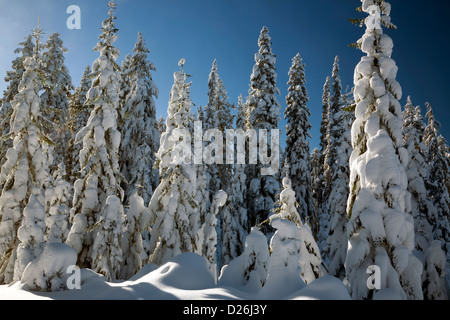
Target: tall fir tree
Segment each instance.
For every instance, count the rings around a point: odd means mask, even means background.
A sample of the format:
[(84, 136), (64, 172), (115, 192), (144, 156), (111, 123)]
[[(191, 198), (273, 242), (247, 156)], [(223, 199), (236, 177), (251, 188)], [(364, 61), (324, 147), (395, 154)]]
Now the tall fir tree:
[[(245, 205), (246, 184), (245, 165), (239, 164), (235, 164), (233, 169), (228, 196), (228, 200), (222, 211), (221, 221), (222, 223), (221, 266), (227, 265), (235, 258), (239, 256), (243, 253), (248, 224), (247, 209)], [(236, 121), (236, 130), (244, 130), (245, 122), (245, 111), (242, 96), (239, 96), (238, 101)], [(236, 146), (234, 151), (237, 152)]]
[(336, 170), (338, 140), (342, 135), (344, 128), (341, 122), (343, 102), (342, 99), (342, 86), (339, 74), (340, 69), (339, 64), (339, 59), (336, 55), (333, 66), (332, 77), (332, 86), (330, 96), (330, 105), (328, 114), (327, 129), (327, 145), (324, 156), (324, 192), (325, 202), (330, 194), (333, 182), (333, 177)]
[[(12, 102), (13, 109), (10, 125), (10, 137), (13, 141), (12, 147), (6, 153), (6, 161), (1, 170), (0, 183), (3, 187), (0, 199), (0, 283), (7, 284), (20, 278), (26, 265), (38, 256), (45, 230), (44, 217), (44, 182), (47, 181), (48, 169), (43, 150), (46, 143), (39, 93), (41, 89), (41, 84), (38, 73), (40, 68), (36, 60), (36, 54), (31, 57), (27, 57), (23, 62), (24, 70), (21, 81), (18, 87), (18, 92)], [(33, 231), (36, 237), (33, 242)]]
[(151, 72), (156, 70), (155, 66), (148, 59), (148, 55), (150, 51), (146, 46), (143, 36), (140, 32), (132, 55), (130, 59), (128, 69), (124, 71), (130, 79), (130, 88), (129, 92), (126, 96), (124, 105), (121, 111), (121, 117), (123, 122), (122, 131), (123, 135), (120, 153), (121, 164), (122, 168), (121, 171), (127, 182), (124, 184), (125, 198), (125, 203), (135, 192), (144, 199), (144, 203), (148, 204), (154, 191), (159, 183), (159, 175), (156, 169), (154, 169), (155, 155), (159, 148), (160, 138), (156, 117), (156, 105), (154, 99), (158, 97), (159, 91), (152, 78)]
[(33, 37), (31, 34), (25, 38), (25, 41), (19, 43), (19, 47), (13, 52), (16, 54), (20, 54), (12, 63), (12, 70), (7, 72), (6, 76), (3, 80), (7, 83), (7, 87), (3, 94), (3, 97), (1, 101), (0, 118), (0, 165), (2, 166), (6, 161), (6, 153), (8, 149), (12, 147), (12, 139), (9, 140), (11, 116), (13, 112), (12, 101), (13, 103), (14, 98), (19, 91), (19, 86), (25, 69), (24, 62), (27, 57), (32, 57), (33, 55), (35, 45), (33, 42)]
[[(149, 208), (151, 217), (150, 222), (152, 229), (150, 248), (151, 255), (150, 261), (159, 265), (165, 263), (175, 256), (183, 253), (200, 251), (199, 241), (200, 217), (198, 205), (195, 200), (196, 182), (196, 171), (191, 159), (184, 159), (192, 156), (192, 152), (185, 153), (176, 146), (183, 143), (191, 151), (191, 145), (193, 130), (193, 117), (191, 113), (192, 102), (190, 98), (190, 89), (191, 83), (187, 83), (187, 74), (182, 70), (186, 60), (182, 59), (179, 63), (182, 69), (174, 74), (174, 81), (169, 100), (166, 132), (161, 137), (161, 143), (157, 155), (157, 161), (160, 171), (161, 181), (150, 202)], [(189, 134), (185, 136), (180, 133)]]
[(329, 273), (342, 279), (345, 275), (345, 270), (344, 265), (347, 248), (347, 239), (346, 226), (347, 222), (346, 207), (346, 203), (348, 196), (349, 170), (349, 162), (351, 150), (351, 124), (353, 120), (352, 113), (343, 110), (351, 103), (351, 93), (343, 94), (340, 76), (339, 57), (336, 56), (334, 61), (332, 75), (329, 81), (329, 86), (331, 85), (330, 94), (325, 88), (324, 101), (327, 96), (330, 104), (327, 115), (326, 148), (324, 152), (323, 163), (324, 171), (322, 203), (320, 210), (319, 245), (324, 259), (329, 268)]
[(327, 81), (325, 85), (323, 99), (326, 106), (326, 98), (328, 98), (328, 111), (326, 117), (326, 126), (325, 135), (326, 147), (323, 153), (323, 173), (322, 196), (322, 201), (319, 210), (320, 215), (318, 231), (319, 244), (323, 254), (325, 254), (330, 250), (327, 246), (327, 241), (330, 230), (331, 211), (328, 205), (330, 196), (333, 186), (336, 170), (337, 172), (337, 160), (338, 156), (337, 149), (344, 130), (344, 125), (341, 120), (343, 103), (342, 94), (342, 87), (339, 72), (339, 58), (336, 56), (334, 60), (332, 74), (327, 89)]
[(429, 200), (425, 187), (428, 177), (429, 166), (425, 159), (426, 155), (425, 145), (422, 140), (423, 136), (421, 119), (416, 116), (416, 109), (413, 105), (409, 96), (403, 114), (403, 142), (406, 149), (408, 150), (410, 158), (406, 167), (406, 171), (408, 178), (408, 189), (411, 194), (411, 207), (412, 213), (415, 219), (416, 247), (417, 251), (425, 252), (430, 243), (433, 238), (429, 231), (433, 222), (432, 214), (434, 210), (433, 205)]
[[(108, 3), (109, 11), (109, 17), (103, 22), (99, 41), (94, 50), (100, 53), (99, 57), (93, 64), (92, 69), (93, 83), (87, 94), (88, 102), (93, 104), (93, 110), (86, 126), (77, 133), (76, 142), (83, 140), (83, 148), (80, 153), (81, 178), (75, 182), (73, 204), (71, 214), (74, 218), (72, 227), (68, 237), (67, 243), (73, 247), (78, 254), (78, 263), (80, 267), (89, 267), (95, 271), (105, 275), (108, 280), (114, 280), (120, 277), (121, 253), (120, 240), (113, 237), (120, 236), (123, 220), (123, 210), (122, 206), (123, 192), (120, 186), (121, 180), (119, 169), (118, 153), (121, 140), (121, 135), (117, 129), (117, 124), (120, 92), (119, 83), (120, 71), (116, 61), (120, 53), (118, 49), (114, 47), (114, 43), (117, 39), (117, 29), (114, 25), (116, 4), (113, 0)], [(115, 240), (108, 244), (108, 239)]]
[[(422, 263), (411, 254), (414, 247), (414, 222), (410, 212), (410, 195), (407, 189), (407, 177), (405, 167), (409, 157), (407, 150), (402, 147), (402, 123), (401, 106), (398, 101), (403, 94), (400, 85), (395, 79), (398, 69), (392, 57), (393, 40), (383, 32), (382, 26), (392, 27), (390, 16), (391, 7), (388, 2), (381, 0), (362, 0), (361, 10), (371, 16), (365, 20), (366, 28), (365, 33), (357, 44), (365, 55), (355, 69), (354, 80), (354, 95), (356, 104), (355, 119), (352, 128), (352, 139), (353, 151), (350, 161), (350, 190), (347, 213), (349, 221), (347, 227), (349, 241), (345, 266), (351, 294), (354, 299), (366, 299), (385, 292), (389, 289), (402, 299), (423, 299), (421, 284)], [(367, 270), (372, 265), (380, 266), (381, 288), (380, 292), (375, 292), (367, 286)], [(371, 12), (380, 12), (381, 20), (375, 22)]]
[(291, 68), (289, 72), (288, 91), (286, 98), (287, 106), (285, 112), (285, 118), (287, 122), (286, 130), (287, 138), (285, 152), (285, 163), (287, 163), (290, 169), (290, 173), (289, 177), (296, 196), (296, 200), (299, 205), (299, 211), (301, 219), (307, 223), (311, 224), (315, 224), (317, 219), (312, 196), (311, 181), (311, 171), (310, 148), (308, 138), (311, 138), (310, 132), (311, 128), (309, 120), (310, 112), (307, 106), (309, 99), (306, 84), (304, 64), (299, 53), (293, 58)]
[(435, 118), (431, 105), (427, 102), (427, 115), (428, 123), (424, 132), (424, 141), (427, 147), (427, 161), (429, 166), (429, 170), (426, 188), (428, 198), (433, 204), (435, 208), (432, 219), (433, 232), (435, 239), (440, 241), (447, 257), (447, 270), (450, 270), (450, 224), (449, 220), (450, 208), (450, 198), (447, 187), (447, 181), (449, 174), (445, 152), (445, 145), (443, 137), (439, 135), (439, 123)]
[[(331, 77), (327, 76), (323, 89), (322, 102), (322, 115), (320, 131), (321, 134), (320, 139), (321, 152), (324, 156), (328, 143), (327, 132), (329, 125), (329, 119), (330, 107), (331, 99), (330, 101), (331, 87)], [(322, 161), (323, 163), (323, 158)]]
[[(295, 193), (292, 186), (289, 176), (289, 170), (287, 167), (286, 176), (283, 180), (283, 191), (279, 194), (280, 202), (280, 206), (270, 218), (271, 224), (277, 231), (273, 236), (271, 240), (271, 265), (278, 265), (280, 262), (293, 271), (295, 269), (299, 270), (298, 274), (304, 282), (308, 284), (320, 277), (325, 275), (326, 271), (322, 264), (321, 254), (318, 246), (314, 238), (313, 233), (309, 225), (303, 222), (298, 211)], [(269, 268), (269, 280), (271, 276)], [(283, 272), (290, 272), (288, 270)]]
[(445, 254), (441, 248), (441, 242), (434, 240), (433, 230), (434, 216), (436, 209), (433, 204), (429, 199), (426, 188), (428, 176), (429, 168), (428, 164), (425, 160), (426, 152), (426, 147), (423, 141), (423, 118), (421, 114), (420, 107), (414, 107), (409, 96), (403, 114), (403, 136), (405, 148), (408, 150), (410, 158), (407, 165), (406, 170), (408, 178), (408, 189), (411, 194), (411, 209), (415, 224), (415, 255), (420, 259), (424, 266), (422, 277), (422, 285), (425, 299), (441, 299), (446, 297), (443, 275), (446, 263)]
[(334, 173), (332, 179), (331, 191), (326, 204), (326, 208), (329, 213), (329, 223), (328, 236), (326, 240), (325, 254), (329, 273), (342, 279), (345, 275), (345, 270), (344, 265), (346, 256), (348, 239), (346, 230), (347, 228), (347, 201), (349, 193), (349, 178), (350, 174), (349, 161), (352, 150), (351, 141), (351, 125), (353, 118), (351, 113), (341, 110), (336, 120), (336, 132), (339, 132), (335, 138), (336, 156)]
[(317, 238), (319, 247), (323, 248), (321, 253), (325, 253), (326, 241), (328, 235), (329, 225), (329, 214), (325, 207), (327, 197), (330, 195), (325, 192), (330, 189), (330, 187), (325, 178), (325, 163), (329, 160), (326, 160), (327, 151), (329, 150), (330, 136), (330, 125), (331, 103), (331, 78), (329, 75), (326, 79), (323, 89), (322, 102), (322, 117), (320, 131), (320, 149), (319, 153), (315, 155), (314, 164), (312, 171), (314, 179), (313, 197), (315, 202), (315, 208), (318, 221), (314, 231)]
[(64, 54), (68, 51), (64, 46), (59, 33), (54, 33), (49, 36), (47, 41), (43, 47), (46, 51), (42, 54), (42, 67), (45, 79), (44, 86), (44, 92), (41, 96), (43, 114), (53, 124), (47, 134), (53, 142), (48, 151), (50, 159), (49, 169), (52, 176), (58, 169), (59, 163), (65, 163), (70, 136), (68, 128), (69, 98), (73, 89), (72, 80), (69, 74), (69, 71), (65, 64), (65, 59)]
[[(228, 100), (229, 98), (225, 85), (219, 75), (218, 70), (217, 61), (214, 59), (208, 81), (208, 104), (205, 108), (204, 112), (205, 130), (215, 129), (222, 133), (223, 143), (225, 147), (226, 139), (225, 134), (227, 129), (233, 128), (234, 116), (230, 113), (234, 107)], [(232, 166), (226, 163), (225, 153), (221, 159), (218, 158), (219, 155), (211, 155), (211, 158), (217, 159), (216, 163), (208, 164), (208, 169), (210, 176), (209, 186), (210, 194), (210, 202), (214, 197), (216, 192), (220, 190), (228, 191), (231, 177)], [(215, 140), (220, 137), (214, 137)]]
[[(276, 61), (276, 57), (271, 48), (271, 39), (269, 35), (269, 31), (267, 27), (263, 27), (258, 40), (259, 52), (255, 54), (255, 63), (251, 77), (251, 87), (246, 104), (246, 128), (256, 130), (256, 134), (259, 138), (263, 130), (267, 130), (269, 136), (272, 129), (277, 130), (280, 117), (280, 105), (276, 96), (281, 94), (277, 86)], [(246, 203), (250, 226), (253, 226), (260, 222), (264, 221), (268, 217), (270, 210), (274, 208), (276, 194), (279, 190), (279, 184), (273, 175), (261, 176), (261, 170), (262, 166), (260, 163), (255, 165), (247, 165), (246, 170), (248, 190), (247, 188)], [(279, 152), (279, 150), (270, 150), (270, 146), (267, 153), (272, 155), (272, 152)], [(267, 141), (271, 141), (270, 136)]]
[(80, 81), (80, 85), (75, 89), (74, 93), (70, 96), (69, 111), (69, 122), (68, 127), (71, 137), (68, 143), (68, 151), (66, 165), (67, 180), (73, 185), (79, 177), (80, 169), (79, 155), (83, 146), (81, 142), (75, 143), (78, 132), (87, 125), (88, 120), (91, 114), (93, 107), (91, 103), (87, 103), (87, 94), (92, 85), (91, 71), (91, 67), (87, 66), (84, 71)]

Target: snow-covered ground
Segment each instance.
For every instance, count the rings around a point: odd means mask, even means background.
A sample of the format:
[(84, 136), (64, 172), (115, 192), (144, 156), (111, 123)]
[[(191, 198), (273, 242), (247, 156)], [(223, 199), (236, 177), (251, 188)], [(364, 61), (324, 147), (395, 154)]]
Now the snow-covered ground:
[(187, 253), (176, 257), (160, 267), (150, 264), (143, 267), (140, 272), (127, 282), (108, 283), (104, 277), (86, 269), (81, 269), (81, 289), (49, 293), (45, 292), (30, 292), (21, 282), (8, 286), (0, 286), (0, 300), (256, 300), (260, 299), (275, 300), (349, 300), (350, 296), (342, 282), (334, 277), (323, 277), (316, 280), (307, 286), (300, 282), (296, 288), (289, 286), (278, 286), (276, 291), (271, 288), (271, 292), (265, 292), (264, 288), (258, 292), (252, 291), (244, 287), (229, 287), (217, 284), (209, 271), (205, 259), (193, 253)]

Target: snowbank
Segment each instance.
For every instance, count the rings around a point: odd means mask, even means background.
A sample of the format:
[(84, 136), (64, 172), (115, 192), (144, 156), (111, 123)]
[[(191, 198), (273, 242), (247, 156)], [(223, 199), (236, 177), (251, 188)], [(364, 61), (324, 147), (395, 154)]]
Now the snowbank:
[[(153, 264), (146, 265), (141, 271), (128, 281), (112, 283), (107, 282), (104, 277), (86, 269), (81, 270), (81, 289), (50, 293), (46, 292), (31, 292), (27, 290), (25, 285), (19, 283), (9, 286), (0, 286), (0, 300), (129, 300), (257, 300), (261, 298), (255, 293), (250, 293), (231, 287), (216, 285), (214, 279), (209, 270), (205, 259), (194, 253), (187, 253), (176, 257), (160, 267)], [(346, 289), (340, 280), (332, 277), (323, 277), (287, 296), (273, 292), (271, 296), (281, 300), (293, 299), (298, 300), (349, 300), (350, 298)]]

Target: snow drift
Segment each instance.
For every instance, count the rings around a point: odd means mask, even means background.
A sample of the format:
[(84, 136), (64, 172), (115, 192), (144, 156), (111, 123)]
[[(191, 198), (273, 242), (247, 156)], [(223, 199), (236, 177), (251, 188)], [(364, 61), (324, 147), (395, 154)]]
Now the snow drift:
[[(153, 264), (146, 265), (131, 280), (120, 282), (107, 282), (104, 277), (88, 269), (81, 269), (81, 290), (68, 290), (50, 293), (46, 292), (30, 292), (25, 284), (18, 282), (9, 286), (0, 286), (0, 300), (7, 300), (242, 300), (257, 300), (263, 298), (258, 291), (243, 291), (241, 287), (236, 287), (217, 285), (209, 270), (205, 259), (195, 253), (187, 253), (175, 257), (165, 264), (159, 267)], [(347, 290), (341, 281), (335, 278), (327, 276), (316, 280), (294, 292), (286, 291), (282, 287), (277, 287), (276, 292), (271, 292), (272, 300), (351, 300)]]

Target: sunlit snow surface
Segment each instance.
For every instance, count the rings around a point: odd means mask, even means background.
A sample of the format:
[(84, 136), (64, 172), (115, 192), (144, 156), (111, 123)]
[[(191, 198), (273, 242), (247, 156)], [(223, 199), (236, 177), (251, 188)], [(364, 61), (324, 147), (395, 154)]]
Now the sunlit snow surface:
[[(106, 282), (104, 277), (85, 269), (81, 270), (81, 289), (51, 293), (31, 292), (27, 290), (19, 283), (9, 286), (0, 286), (0, 300), (44, 300), (48, 299), (55, 300), (236, 300), (257, 300), (262, 298), (259, 292), (250, 292), (242, 288), (217, 286), (203, 258), (195, 254), (187, 253), (176, 257), (160, 267), (151, 264), (147, 265), (129, 281), (113, 283)], [(272, 292), (270, 300), (349, 300), (350, 296), (341, 281), (332, 277), (323, 277), (306, 286), (292, 293), (292, 287), (289, 292), (283, 292), (283, 289), (278, 287), (278, 292)]]

